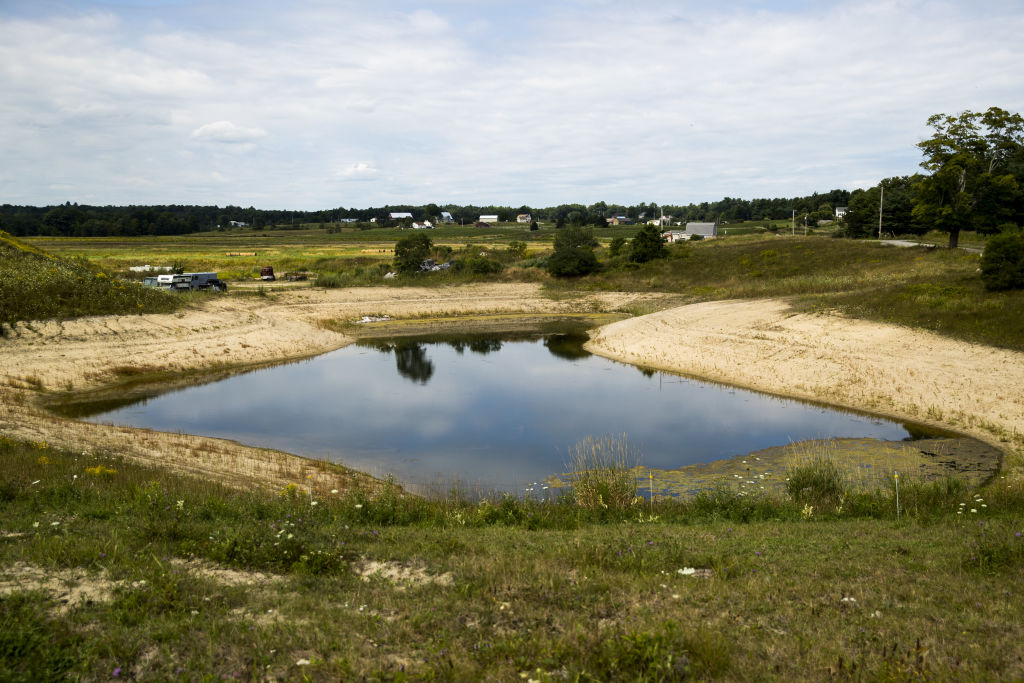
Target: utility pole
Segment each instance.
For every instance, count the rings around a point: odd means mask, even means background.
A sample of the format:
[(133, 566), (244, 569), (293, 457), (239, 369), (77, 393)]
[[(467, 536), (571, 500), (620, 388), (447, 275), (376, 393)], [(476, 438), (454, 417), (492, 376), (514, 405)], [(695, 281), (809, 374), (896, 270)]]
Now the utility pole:
[(791, 223), (791, 235), (795, 235), (795, 210), (796, 209), (792, 210)]
[(884, 186), (880, 184), (880, 189), (879, 218), (879, 227), (878, 238), (881, 239), (882, 237), (882, 212), (884, 197)]

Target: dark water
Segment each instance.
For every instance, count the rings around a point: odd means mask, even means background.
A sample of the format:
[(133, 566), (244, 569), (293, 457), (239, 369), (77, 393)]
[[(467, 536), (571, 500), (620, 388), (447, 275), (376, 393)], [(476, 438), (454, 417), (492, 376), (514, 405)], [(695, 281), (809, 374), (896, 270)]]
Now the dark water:
[(804, 439), (828, 437), (871, 437), (888, 440), (910, 439), (912, 428), (894, 422), (649, 371), (591, 355), (582, 349), (580, 335), (549, 334), (514, 338), (408, 339), (361, 343), (304, 362), (274, 367), (171, 393), (91, 416), (89, 420), (214, 436), (336, 461), (379, 475), (393, 473), (399, 482), (418, 484), (457, 482), (487, 490), (513, 491), (567, 469), (568, 448), (584, 438), (624, 434), (641, 450), (643, 466), (669, 468), (719, 459)]

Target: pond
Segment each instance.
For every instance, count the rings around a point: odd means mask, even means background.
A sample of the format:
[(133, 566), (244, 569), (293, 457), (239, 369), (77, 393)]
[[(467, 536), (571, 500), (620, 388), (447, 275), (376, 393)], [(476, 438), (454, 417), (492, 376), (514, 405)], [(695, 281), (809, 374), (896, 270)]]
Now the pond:
[(398, 481), (414, 488), (456, 484), (481, 492), (522, 491), (524, 487), (567, 470), (570, 447), (585, 438), (625, 434), (642, 455), (641, 465), (662, 470), (707, 462), (795, 441), (828, 437), (866, 437), (893, 441), (921, 436), (913, 427), (875, 417), (775, 397), (622, 364), (585, 352), (582, 334), (514, 334), (502, 336), (400, 338), (362, 342), (306, 361), (267, 368), (162, 395), (92, 415), (90, 421), (214, 436), (329, 460), (377, 475), (393, 474)]

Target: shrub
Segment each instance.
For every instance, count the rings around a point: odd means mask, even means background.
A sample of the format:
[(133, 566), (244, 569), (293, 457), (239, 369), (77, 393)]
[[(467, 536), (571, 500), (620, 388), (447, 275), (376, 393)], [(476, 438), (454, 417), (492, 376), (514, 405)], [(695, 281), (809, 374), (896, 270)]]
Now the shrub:
[(1016, 231), (1002, 233), (989, 239), (981, 258), (981, 277), (986, 289), (993, 291), (1024, 288), (1024, 232)]
[(474, 256), (466, 259), (464, 264), (466, 269), (475, 274), (489, 274), (501, 272), (503, 265), (498, 261), (481, 256)]
[(636, 477), (633, 470), (639, 464), (640, 452), (629, 443), (625, 435), (617, 437), (607, 436), (597, 439), (589, 437), (570, 448), (570, 480), (573, 487), (575, 499), (579, 506), (592, 509), (605, 508), (620, 509), (632, 505), (637, 493)]
[(547, 260), (547, 269), (550, 274), (562, 277), (576, 277), (596, 272), (600, 267), (597, 258), (588, 247), (576, 247), (557, 251)]

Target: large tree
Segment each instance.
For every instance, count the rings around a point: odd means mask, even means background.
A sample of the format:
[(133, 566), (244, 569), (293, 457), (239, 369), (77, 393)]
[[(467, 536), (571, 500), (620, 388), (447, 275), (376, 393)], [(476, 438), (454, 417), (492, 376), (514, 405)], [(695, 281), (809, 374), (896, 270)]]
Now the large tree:
[(644, 263), (665, 256), (667, 252), (660, 228), (652, 225), (646, 225), (639, 230), (630, 243), (630, 260), (637, 263)]
[(914, 218), (918, 223), (948, 232), (950, 249), (957, 247), (960, 231), (966, 229), (993, 232), (1001, 224), (1013, 220), (1021, 199), (1021, 187), (1015, 174), (1015, 163), (1024, 147), (1024, 117), (992, 106), (985, 113), (966, 111), (957, 115), (935, 114), (928, 119), (928, 124), (934, 131), (931, 137), (917, 144), (924, 156), (921, 166), (931, 173), (918, 184)]
[(396, 240), (394, 264), (396, 271), (407, 274), (418, 272), (423, 261), (429, 257), (432, 244), (431, 239), (421, 231)]

